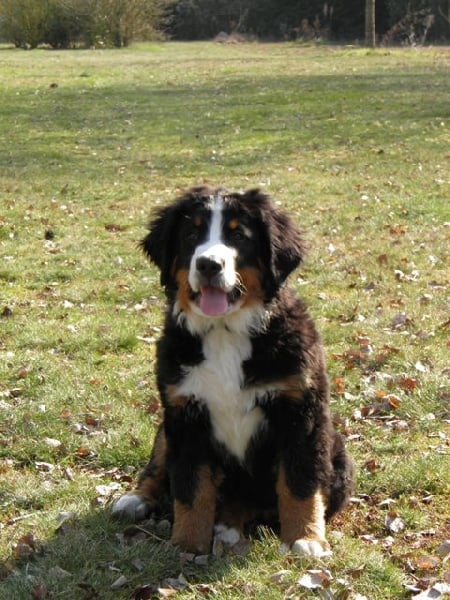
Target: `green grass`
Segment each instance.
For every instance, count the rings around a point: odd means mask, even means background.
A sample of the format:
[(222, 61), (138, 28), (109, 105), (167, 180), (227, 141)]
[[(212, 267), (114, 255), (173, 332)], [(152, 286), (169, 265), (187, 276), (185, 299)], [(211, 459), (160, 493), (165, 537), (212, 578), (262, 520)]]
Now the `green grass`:
[[(136, 247), (152, 208), (173, 198), (183, 188), (204, 182), (236, 188), (260, 186), (277, 198), (303, 228), (310, 248), (306, 263), (293, 280), (317, 321), (327, 348), (334, 414), (357, 464), (359, 499), (329, 527), (334, 556), (318, 566), (329, 570), (333, 578), (328, 589), (334, 599), (361, 594), (372, 600), (411, 597), (404, 584), (431, 585), (446, 578), (443, 560), (428, 569), (413, 570), (415, 557), (436, 557), (440, 544), (449, 537), (449, 318), (450, 206), (449, 197), (450, 55), (447, 48), (371, 51), (296, 45), (165, 44), (114, 51), (0, 51), (2, 101), (0, 105), (0, 449), (0, 598), (130, 598), (139, 586), (168, 587), (164, 580), (183, 573), (190, 585), (178, 594), (179, 598), (215, 597), (222, 600), (246, 596), (268, 599), (318, 597), (296, 583), (315, 563), (277, 554), (278, 542), (268, 531), (252, 543), (249, 555), (211, 559), (207, 567), (180, 564), (176, 551), (152, 537), (128, 545), (123, 525), (112, 521), (105, 507), (112, 497), (129, 488), (148, 455), (157, 418), (153, 340), (158, 337), (164, 303), (156, 270), (148, 266)], [(404, 522), (404, 531), (388, 534), (384, 524), (388, 510), (395, 510)], [(127, 579), (122, 588), (110, 589), (121, 574)], [(58, 516), (67, 512), (72, 516), (59, 527)], [(287, 570), (279, 582), (272, 579), (279, 570)]]

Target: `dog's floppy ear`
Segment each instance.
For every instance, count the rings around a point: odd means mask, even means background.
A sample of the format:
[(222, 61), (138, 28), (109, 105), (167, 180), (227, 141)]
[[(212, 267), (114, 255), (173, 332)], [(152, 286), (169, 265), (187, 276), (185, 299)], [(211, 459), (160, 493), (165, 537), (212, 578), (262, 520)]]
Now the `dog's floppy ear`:
[(174, 205), (160, 208), (148, 225), (149, 232), (141, 242), (141, 247), (149, 259), (160, 268), (160, 280), (163, 287), (170, 286), (172, 281), (172, 276), (171, 272), (175, 255), (175, 242), (176, 237), (174, 234), (178, 217), (178, 213), (177, 206)]
[(287, 214), (273, 206), (269, 196), (256, 189), (247, 192), (244, 196), (246, 202), (259, 212), (259, 217), (262, 228), (261, 234), (263, 243), (262, 254), (262, 260), (267, 279), (266, 284), (267, 297), (271, 297), (284, 282), (290, 274), (302, 261), (305, 251), (305, 246), (299, 230)]
[(269, 237), (271, 246), (271, 259), (272, 273), (278, 285), (284, 282), (291, 272), (299, 266), (303, 259), (305, 250), (304, 244), (299, 230), (294, 224), (289, 216), (282, 212), (274, 210), (272, 206), (269, 214), (268, 225), (270, 233)]

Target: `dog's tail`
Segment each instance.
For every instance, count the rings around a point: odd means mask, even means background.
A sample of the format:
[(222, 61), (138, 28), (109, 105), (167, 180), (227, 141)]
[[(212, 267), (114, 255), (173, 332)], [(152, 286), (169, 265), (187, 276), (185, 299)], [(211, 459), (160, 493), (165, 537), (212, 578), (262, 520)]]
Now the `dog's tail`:
[(341, 434), (335, 433), (332, 455), (333, 476), (329, 492), (329, 496), (325, 519), (329, 520), (335, 514), (345, 507), (349, 500), (354, 488), (354, 464), (352, 459), (345, 448), (343, 439)]

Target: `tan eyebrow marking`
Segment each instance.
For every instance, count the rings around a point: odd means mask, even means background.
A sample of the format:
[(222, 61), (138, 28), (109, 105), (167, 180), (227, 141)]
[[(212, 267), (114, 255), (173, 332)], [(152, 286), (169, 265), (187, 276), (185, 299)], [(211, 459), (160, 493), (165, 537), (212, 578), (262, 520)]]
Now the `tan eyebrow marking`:
[(203, 219), (199, 216), (196, 216), (194, 220), (194, 224), (196, 227), (200, 227), (203, 223)]
[(238, 219), (236, 218), (232, 219), (228, 222), (228, 227), (232, 230), (234, 230), (238, 228), (240, 224)]

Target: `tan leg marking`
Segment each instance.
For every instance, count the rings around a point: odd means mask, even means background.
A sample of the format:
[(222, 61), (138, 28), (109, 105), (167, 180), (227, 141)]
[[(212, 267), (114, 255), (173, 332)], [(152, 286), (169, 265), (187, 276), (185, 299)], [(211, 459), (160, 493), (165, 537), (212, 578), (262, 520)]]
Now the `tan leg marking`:
[(325, 535), (325, 506), (322, 494), (319, 490), (311, 497), (304, 499), (300, 499), (295, 497), (287, 486), (284, 468), (280, 467), (277, 484), (278, 503), (281, 531), (280, 536), (282, 542), (290, 546), (296, 541), (300, 539), (311, 541), (318, 541), (326, 546)]
[(181, 550), (200, 553), (208, 553), (210, 549), (215, 519), (216, 499), (216, 486), (213, 480), (210, 468), (204, 465), (200, 470), (197, 484), (197, 488), (192, 506), (183, 504), (176, 500), (174, 504), (174, 522), (171, 543), (180, 546)]

